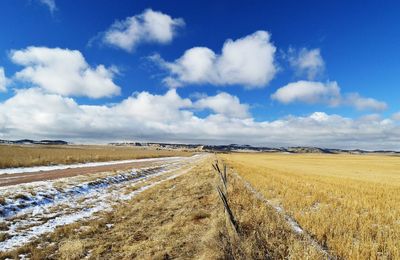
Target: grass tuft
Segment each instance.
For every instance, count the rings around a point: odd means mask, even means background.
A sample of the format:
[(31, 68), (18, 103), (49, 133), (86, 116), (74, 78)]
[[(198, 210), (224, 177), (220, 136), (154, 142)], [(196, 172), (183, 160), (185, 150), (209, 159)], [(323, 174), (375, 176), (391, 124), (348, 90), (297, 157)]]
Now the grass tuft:
[(84, 255), (84, 245), (82, 241), (78, 239), (74, 239), (76, 240), (68, 240), (64, 242), (60, 245), (59, 251), (61, 260), (62, 259), (69, 260), (73, 260), (82, 258)]

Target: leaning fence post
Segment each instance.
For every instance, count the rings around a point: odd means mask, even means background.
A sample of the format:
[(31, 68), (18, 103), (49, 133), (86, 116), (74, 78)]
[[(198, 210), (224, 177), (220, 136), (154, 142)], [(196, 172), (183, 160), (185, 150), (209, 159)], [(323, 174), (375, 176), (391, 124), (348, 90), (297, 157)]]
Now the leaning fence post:
[(226, 165), (224, 165), (224, 170), (222, 173), (221, 171), (218, 164), (218, 161), (215, 162), (217, 163), (212, 165), (215, 170), (218, 174), (224, 187), (226, 194), (227, 192), (227, 178)]
[(223, 168), (223, 173), (221, 170), (218, 164), (218, 160), (216, 160), (216, 163), (212, 165), (215, 171), (216, 171), (220, 178), (223, 186), (222, 190), (218, 184), (217, 189), (220, 198), (223, 204), (225, 211), (228, 216), (229, 221), (237, 235), (239, 232), (239, 226), (229, 205), (227, 197), (228, 193), (227, 188), (227, 167), (224, 163)]
[(218, 185), (217, 190), (218, 192), (221, 200), (223, 203), (223, 205), (228, 216), (228, 218), (236, 233), (238, 234), (239, 230), (239, 227), (237, 222), (233, 214), (232, 210), (231, 210), (226, 197), (222, 190), (221, 190), (219, 186)]

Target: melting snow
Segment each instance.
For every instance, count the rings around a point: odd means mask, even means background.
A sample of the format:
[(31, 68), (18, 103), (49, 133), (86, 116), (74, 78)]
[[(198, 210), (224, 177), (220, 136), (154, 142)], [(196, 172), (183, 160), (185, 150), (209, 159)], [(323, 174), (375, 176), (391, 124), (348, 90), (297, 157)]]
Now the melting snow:
[[(21, 246), (46, 233), (54, 231), (56, 227), (72, 223), (79, 220), (90, 217), (97, 212), (111, 210), (112, 206), (122, 201), (129, 200), (134, 196), (160, 183), (175, 178), (191, 169), (181, 170), (186, 167), (203, 156), (193, 156), (191, 157), (186, 157), (170, 159), (163, 165), (150, 168), (138, 169), (133, 169), (128, 172), (113, 174), (106, 176), (102, 176), (94, 180), (77, 183), (73, 181), (68, 182), (71, 178), (66, 178), (66, 185), (62, 188), (54, 186), (55, 181), (40, 182), (33, 185), (23, 185), (13, 186), (7, 189), (0, 189), (0, 196), (16, 194), (12, 192), (19, 189), (25, 192), (21, 198), (15, 199), (8, 197), (3, 205), (0, 204), (0, 222), (5, 222), (8, 228), (7, 233), (10, 237), (4, 241), (0, 242), (0, 251), (7, 251)], [(180, 173), (171, 175), (158, 181), (151, 182), (153, 178), (177, 171), (178, 169)], [(129, 188), (145, 181), (150, 181), (150, 182), (136, 190), (130, 192)]]
[(151, 158), (143, 159), (125, 160), (114, 161), (100, 162), (96, 162), (84, 163), (74, 164), (62, 165), (40, 166), (28, 167), (8, 168), (0, 169), (0, 174), (9, 174), (24, 173), (28, 173), (44, 171), (59, 170), (77, 168), (104, 166), (120, 164), (128, 163), (141, 162), (165, 161), (172, 161), (182, 159), (182, 157), (161, 157), (159, 158)]

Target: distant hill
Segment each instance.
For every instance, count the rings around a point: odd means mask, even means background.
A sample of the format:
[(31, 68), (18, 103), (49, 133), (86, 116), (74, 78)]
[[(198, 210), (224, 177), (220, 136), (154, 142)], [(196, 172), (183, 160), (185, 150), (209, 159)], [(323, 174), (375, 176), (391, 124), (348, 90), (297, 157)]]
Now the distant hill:
[(329, 154), (338, 154), (342, 153), (353, 154), (368, 154), (373, 153), (396, 154), (400, 154), (400, 152), (396, 151), (385, 150), (385, 151), (380, 150), (374, 151), (369, 151), (357, 149), (353, 150), (324, 148), (300, 146), (296, 147), (286, 147), (288, 148), (282, 147), (278, 148), (264, 147), (255, 147), (247, 145), (222, 145), (218, 146), (218, 145), (214, 146), (210, 145), (211, 146), (204, 146), (204, 150), (214, 151), (218, 151), (247, 152), (245, 151), (252, 152), (275, 152), (298, 153), (306, 153)]
[(61, 140), (41, 140), (39, 141), (27, 139), (15, 140), (1, 140), (0, 138), (0, 144), (30, 144), (49, 145), (67, 145), (68, 143), (68, 142)]
[[(158, 143), (154, 142), (150, 143), (134, 142), (115, 142), (108, 144), (114, 146), (135, 146), (152, 147), (164, 149), (184, 149), (200, 151), (217, 152), (267, 152), (272, 153), (276, 152), (297, 153), (331, 154), (339, 154), (343, 153), (350, 154), (372, 154), (370, 153), (379, 154), (400, 154), (400, 151), (382, 150), (369, 151), (358, 149), (336, 149), (307, 146), (281, 147), (278, 148), (274, 147), (267, 147), (235, 144), (223, 145), (213, 145), (191, 144), (163, 143)], [(11, 140), (4, 140), (0, 139), (0, 144), (18, 144), (22, 145), (24, 144), (28, 145), (32, 144), (41, 145), (68, 145), (69, 143), (63, 140), (33, 140), (29, 139)]]
[(146, 146), (159, 148), (170, 149), (185, 149), (202, 151), (215, 152), (267, 152), (272, 153), (276, 152), (297, 153), (301, 153), (338, 154), (342, 153), (353, 154), (370, 154), (368, 153), (400, 154), (400, 152), (387, 150), (369, 151), (357, 149), (352, 150), (324, 148), (303, 146), (287, 147), (282, 147), (278, 148), (274, 147), (260, 147), (248, 145), (233, 144), (225, 145), (213, 145), (191, 144), (158, 143), (125, 142), (119, 142), (115, 143), (110, 143), (110, 145), (117, 146), (141, 146), (146, 147)]

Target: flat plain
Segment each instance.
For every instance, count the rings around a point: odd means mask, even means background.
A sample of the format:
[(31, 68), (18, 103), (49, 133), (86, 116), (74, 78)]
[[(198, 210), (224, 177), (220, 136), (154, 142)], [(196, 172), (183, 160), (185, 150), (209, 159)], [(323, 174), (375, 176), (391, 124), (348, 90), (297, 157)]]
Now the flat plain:
[(272, 204), (282, 209), (296, 220), (300, 225), (304, 229), (322, 245), (326, 246), (334, 255), (347, 259), (400, 259), (400, 253), (400, 157), (379, 155), (317, 154), (243, 154), (237, 153), (222, 156), (226, 163), (235, 171), (246, 180)]
[(118, 160), (149, 158), (172, 156), (185, 156), (192, 154), (184, 151), (161, 149), (146, 147), (118, 146), (103, 145), (0, 145), (0, 168), (23, 167), (60, 164), (68, 164), (90, 162), (94, 162)]
[[(398, 259), (400, 244), (400, 157), (385, 155), (313, 154), (259, 153), (203, 153), (137, 148), (89, 147), (45, 147), (44, 151), (61, 149), (60, 155), (68, 149), (80, 149), (78, 155), (114, 154), (127, 154), (131, 156), (174, 156), (128, 163), (111, 170), (104, 166), (30, 173), (5, 174), (7, 178), (20, 178), (24, 176), (61, 175), (44, 180), (0, 186), (0, 259), (26, 257), (33, 259), (231, 259)], [(227, 180), (225, 184), (215, 166), (222, 170), (226, 166)], [(227, 200), (225, 206), (218, 188)], [(61, 157), (55, 153), (54, 161)], [(24, 153), (38, 152), (34, 149)], [(74, 174), (65, 174), (70, 170)]]

